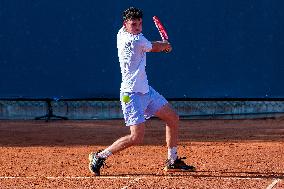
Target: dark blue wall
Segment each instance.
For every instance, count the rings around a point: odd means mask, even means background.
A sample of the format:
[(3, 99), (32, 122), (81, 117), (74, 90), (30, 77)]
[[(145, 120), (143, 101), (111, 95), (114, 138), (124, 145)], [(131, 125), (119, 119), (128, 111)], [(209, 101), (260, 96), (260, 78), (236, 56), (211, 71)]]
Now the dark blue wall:
[(154, 1), (150, 0), (139, 1), (131, 0), (116, 1), (110, 0), (101, 1), (89, 0), (0, 0), (0, 98), (13, 98), (17, 97), (36, 98), (54, 97), (65, 98), (118, 98), (121, 79), (116, 46), (116, 34), (121, 25), (121, 11), (130, 6), (136, 6), (145, 10), (143, 34), (150, 40), (161, 40), (152, 20), (153, 15), (159, 16), (168, 30), (169, 36), (174, 49), (172, 53), (167, 54), (159, 53), (148, 54), (147, 68), (150, 84), (162, 94), (168, 98), (284, 98), (284, 90), (282, 82), (284, 81), (284, 36), (284, 0), (278, 0), (188, 0), (170, 1), (158, 0)]

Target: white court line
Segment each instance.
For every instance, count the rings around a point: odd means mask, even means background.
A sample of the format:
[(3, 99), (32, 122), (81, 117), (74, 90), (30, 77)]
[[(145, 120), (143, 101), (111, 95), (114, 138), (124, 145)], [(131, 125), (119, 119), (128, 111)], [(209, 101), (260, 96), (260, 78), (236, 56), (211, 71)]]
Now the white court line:
[(281, 181), (281, 179), (277, 178), (279, 179), (275, 179), (266, 189), (273, 189), (274, 187), (274, 185), (275, 187), (277, 183)]

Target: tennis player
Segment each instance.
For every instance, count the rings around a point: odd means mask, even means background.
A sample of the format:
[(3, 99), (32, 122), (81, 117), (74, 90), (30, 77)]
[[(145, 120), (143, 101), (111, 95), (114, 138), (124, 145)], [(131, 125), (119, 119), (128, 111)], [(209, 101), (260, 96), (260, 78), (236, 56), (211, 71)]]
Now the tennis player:
[(146, 63), (146, 52), (161, 52), (166, 51), (170, 52), (172, 49), (171, 45), (167, 42), (160, 41), (150, 42), (142, 35), (142, 22), (143, 12), (137, 8), (131, 7), (123, 11), (123, 27), (118, 31), (117, 38), (117, 47), (122, 77), (122, 81), (120, 91), (120, 98), (126, 126), (130, 128), (130, 134), (118, 139), (111, 145), (105, 149), (91, 154), (89, 156), (89, 168), (92, 173), (96, 175), (100, 175), (100, 169), (105, 164), (105, 160), (110, 156), (131, 146), (141, 144), (143, 141), (145, 129), (145, 121), (152, 116), (156, 116), (166, 122), (166, 141), (168, 149), (168, 158), (164, 170), (169, 172), (184, 171), (194, 171), (195, 168), (186, 164), (177, 154), (178, 127), (179, 117), (164, 97), (161, 95), (150, 86), (149, 86), (145, 69)]

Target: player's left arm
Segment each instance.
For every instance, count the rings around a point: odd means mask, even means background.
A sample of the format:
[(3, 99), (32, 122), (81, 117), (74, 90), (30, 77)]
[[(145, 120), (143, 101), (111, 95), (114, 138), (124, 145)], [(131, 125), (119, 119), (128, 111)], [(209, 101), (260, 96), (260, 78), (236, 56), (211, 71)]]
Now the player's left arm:
[(151, 42), (152, 44), (152, 49), (148, 52), (166, 52), (164, 51), (170, 52), (172, 49), (172, 47), (170, 43), (166, 41), (155, 41)]

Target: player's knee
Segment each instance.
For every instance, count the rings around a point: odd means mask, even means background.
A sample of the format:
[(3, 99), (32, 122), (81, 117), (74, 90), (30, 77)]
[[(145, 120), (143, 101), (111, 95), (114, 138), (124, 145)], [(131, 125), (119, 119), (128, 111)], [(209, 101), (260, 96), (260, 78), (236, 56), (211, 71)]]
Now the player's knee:
[(178, 114), (175, 114), (174, 119), (175, 122), (179, 122), (180, 118)]
[(132, 146), (133, 145), (137, 145), (143, 143), (143, 141), (144, 137), (140, 135), (131, 135), (130, 138)]
[(143, 123), (139, 124), (135, 126), (131, 127), (130, 141), (132, 145), (137, 145), (142, 143), (144, 138), (144, 133), (145, 125), (146, 124)]
[(179, 119), (180, 119), (178, 114), (174, 114), (170, 117), (168, 117), (170, 118), (166, 121), (168, 125), (177, 126), (178, 126)]

